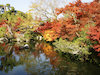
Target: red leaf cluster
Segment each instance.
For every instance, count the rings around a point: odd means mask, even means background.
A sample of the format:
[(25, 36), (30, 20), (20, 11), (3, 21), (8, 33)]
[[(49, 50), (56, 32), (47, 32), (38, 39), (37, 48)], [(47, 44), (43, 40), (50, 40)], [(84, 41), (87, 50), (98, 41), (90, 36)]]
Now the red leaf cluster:
[(6, 22), (6, 20), (2, 20), (0, 23), (0, 27), (1, 27), (5, 26)]
[(19, 17), (18, 16), (17, 23), (16, 21), (14, 28), (13, 26), (13, 30), (19, 29), (18, 28), (18, 27), (21, 23), (22, 22), (23, 22), (21, 18)]
[(37, 29), (37, 32), (44, 33), (44, 31), (52, 28), (51, 24), (52, 25), (50, 22), (47, 22), (45, 23)]
[(65, 8), (62, 8), (58, 9), (57, 7), (56, 11), (56, 15), (57, 13), (58, 15), (62, 13), (67, 14), (65, 13), (69, 13), (67, 12), (75, 14), (77, 18), (79, 21), (80, 26), (83, 27), (84, 27), (84, 25), (88, 23), (93, 21), (94, 22), (99, 25), (100, 25), (100, 2), (98, 2), (98, 0), (96, 2), (96, 0), (90, 3), (82, 3), (81, 0), (78, 0), (78, 1), (74, 3), (70, 3), (70, 5), (66, 5)]
[(93, 49), (94, 47), (95, 51), (100, 52), (100, 25), (99, 28), (96, 26), (94, 27), (90, 27), (89, 31), (90, 30), (88, 33), (89, 35), (89, 39), (93, 42), (91, 43), (95, 43), (95, 42), (97, 43), (93, 45)]
[(74, 40), (73, 39), (76, 35), (75, 31), (76, 33), (78, 30), (78, 26), (77, 25), (73, 25), (74, 21), (73, 23), (73, 19), (69, 18), (71, 19), (64, 18), (62, 18), (58, 20), (54, 20), (54, 21), (50, 23), (48, 22), (44, 23), (44, 26), (40, 26), (37, 30), (38, 32), (43, 33), (47, 30), (50, 30), (55, 31), (56, 34), (54, 35), (58, 34), (56, 35), (60, 35), (57, 37), (62, 37), (63, 39), (67, 39), (66, 38), (70, 40)]

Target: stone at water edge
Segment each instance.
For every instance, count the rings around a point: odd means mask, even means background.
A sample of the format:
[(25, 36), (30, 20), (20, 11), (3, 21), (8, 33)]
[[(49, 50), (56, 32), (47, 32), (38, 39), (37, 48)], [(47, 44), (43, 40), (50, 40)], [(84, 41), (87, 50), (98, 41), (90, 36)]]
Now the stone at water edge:
[(24, 47), (25, 49), (29, 49), (29, 45), (27, 44), (25, 44)]
[(37, 36), (36, 39), (38, 40), (42, 40), (42, 36)]

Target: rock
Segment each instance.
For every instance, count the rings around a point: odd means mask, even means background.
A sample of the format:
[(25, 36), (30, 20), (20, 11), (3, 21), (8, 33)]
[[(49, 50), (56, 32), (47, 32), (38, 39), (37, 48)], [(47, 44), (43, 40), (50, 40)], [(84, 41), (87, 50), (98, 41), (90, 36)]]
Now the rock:
[(25, 49), (29, 49), (29, 45), (27, 44), (25, 44), (24, 47)]
[(36, 39), (38, 40), (42, 40), (42, 36), (37, 36)]
[(0, 38), (0, 41), (3, 41), (4, 39), (5, 38)]

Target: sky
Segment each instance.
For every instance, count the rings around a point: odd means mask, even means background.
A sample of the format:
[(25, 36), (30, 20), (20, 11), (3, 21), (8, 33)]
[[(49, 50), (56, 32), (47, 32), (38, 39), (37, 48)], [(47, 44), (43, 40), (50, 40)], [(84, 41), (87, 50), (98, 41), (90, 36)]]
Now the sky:
[[(10, 4), (12, 6), (14, 6), (16, 10), (20, 10), (21, 11), (26, 12), (30, 9), (30, 5), (33, 4), (31, 3), (37, 0), (0, 0), (0, 4), (5, 4), (3, 5)], [(92, 0), (81, 0), (84, 2), (90, 2), (94, 0)], [(71, 1), (72, 1), (72, 0), (68, 0), (68, 2)], [(76, 0), (73, 0), (74, 1)]]
[(22, 12), (27, 12), (29, 9), (30, 4), (31, 5), (32, 0), (0, 0), (0, 4), (5, 4), (3, 5), (9, 4), (15, 8), (17, 10), (24, 11)]

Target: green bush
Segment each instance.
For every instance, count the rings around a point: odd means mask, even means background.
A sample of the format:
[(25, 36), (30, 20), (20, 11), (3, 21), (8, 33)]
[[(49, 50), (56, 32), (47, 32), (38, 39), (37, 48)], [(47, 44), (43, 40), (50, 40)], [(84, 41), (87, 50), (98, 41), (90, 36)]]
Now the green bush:
[(5, 36), (6, 30), (6, 28), (4, 27), (0, 27), (0, 38)]
[(81, 38), (81, 37), (77, 39), (72, 42), (65, 40), (64, 41), (61, 37), (60, 39), (55, 41), (53, 44), (55, 46), (55, 50), (61, 51), (65, 53), (69, 53), (79, 55), (81, 56), (88, 55), (90, 54), (89, 49), (90, 46), (85, 44), (83, 41), (84, 41), (84, 38)]

